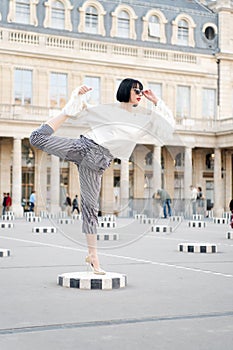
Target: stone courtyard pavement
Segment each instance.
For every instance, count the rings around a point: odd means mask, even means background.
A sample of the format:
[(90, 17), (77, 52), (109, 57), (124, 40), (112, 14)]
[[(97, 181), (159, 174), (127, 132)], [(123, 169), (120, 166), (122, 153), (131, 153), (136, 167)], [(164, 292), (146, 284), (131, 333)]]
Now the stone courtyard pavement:
[[(100, 259), (103, 269), (109, 272), (115, 272), (128, 275), (126, 288), (107, 290), (82, 290), (75, 288), (68, 288), (57, 285), (57, 275), (69, 272), (86, 271), (85, 258), (86, 254), (85, 237), (81, 232), (81, 222), (77, 221), (73, 224), (60, 224), (54, 219), (44, 219), (39, 223), (28, 222), (24, 219), (15, 219), (13, 228), (0, 228), (0, 248), (10, 250), (10, 257), (0, 257), (0, 350), (62, 350), (78, 349), (113, 350), (118, 349), (127, 350), (152, 349), (167, 350), (220, 350), (232, 350), (233, 346), (233, 240), (225, 238), (229, 228), (229, 224), (216, 224), (210, 220), (206, 221), (206, 227), (189, 227), (187, 220), (171, 224), (174, 228), (172, 232), (152, 232), (150, 224), (143, 224), (134, 219), (117, 219), (115, 229), (99, 229), (100, 233), (105, 232), (118, 233), (119, 241), (98, 241)], [(177, 247), (181, 243), (201, 243), (217, 244), (217, 253), (191, 253), (179, 252)], [(33, 226), (56, 226), (57, 233), (33, 233)], [(157, 224), (168, 224), (167, 220), (161, 220)]]

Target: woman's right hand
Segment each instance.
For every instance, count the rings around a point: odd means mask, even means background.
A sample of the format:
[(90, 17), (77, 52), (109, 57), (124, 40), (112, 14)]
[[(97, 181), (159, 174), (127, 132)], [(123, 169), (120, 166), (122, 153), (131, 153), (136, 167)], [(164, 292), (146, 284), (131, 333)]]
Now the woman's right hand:
[(88, 92), (92, 90), (92, 88), (85, 86), (87, 85), (83, 85), (79, 87), (78, 95), (82, 95), (87, 93)]

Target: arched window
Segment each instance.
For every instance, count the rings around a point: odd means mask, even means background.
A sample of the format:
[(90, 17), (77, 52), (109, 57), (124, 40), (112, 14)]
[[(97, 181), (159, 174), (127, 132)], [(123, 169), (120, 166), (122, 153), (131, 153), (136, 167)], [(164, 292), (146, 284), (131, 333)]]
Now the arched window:
[(184, 14), (181, 14), (177, 16), (177, 18), (172, 22), (173, 28), (172, 38), (171, 40), (172, 44), (177, 45), (182, 45), (194, 47), (195, 46), (194, 35), (194, 29), (196, 26), (192, 18), (188, 15)]
[(30, 0), (17, 0), (16, 3), (15, 16), (16, 22), (20, 23), (29, 24), (30, 24)]
[(157, 40), (155, 41), (160, 41), (160, 26), (159, 19), (158, 17), (153, 15), (153, 16), (150, 17), (149, 22), (148, 29), (148, 33), (149, 37), (155, 38)]
[(36, 10), (36, 5), (38, 4), (39, 0), (10, 0), (9, 3), (9, 10), (7, 18), (8, 23), (9, 22), (13, 22), (32, 25), (37, 26), (38, 22)]
[(153, 152), (151, 151), (147, 153), (145, 157), (145, 165), (147, 165), (151, 166), (153, 162)]
[(64, 4), (63, 4), (59, 1), (53, 1), (51, 8), (51, 26), (52, 28), (61, 29), (65, 29), (65, 13)]
[(148, 40), (157, 42), (166, 43), (165, 26), (167, 22), (167, 21), (163, 13), (159, 10), (150, 10), (143, 19), (143, 25), (142, 40)]
[(130, 36), (130, 21), (129, 14), (125, 11), (121, 11), (118, 16), (117, 23), (117, 36), (125, 38), (129, 38)]
[(98, 13), (96, 8), (92, 6), (88, 6), (85, 15), (85, 32), (94, 34), (98, 34)]
[(104, 27), (104, 16), (106, 12), (103, 7), (98, 1), (94, 0), (87, 0), (79, 9), (80, 15), (80, 19), (78, 29), (79, 32), (84, 32), (92, 34), (98, 34), (103, 36), (107, 35)]
[(182, 45), (188, 46), (189, 28), (188, 24), (186, 20), (180, 20), (178, 23), (178, 31), (177, 40), (177, 44)]
[(67, 30), (72, 31), (71, 14), (71, 10), (74, 8), (71, 5), (69, 0), (49, 0), (44, 3), (45, 9), (45, 14), (44, 27), (46, 28), (48, 27), (57, 29), (62, 30)]
[(214, 170), (214, 160), (215, 156), (214, 153), (210, 153), (206, 154), (206, 169), (209, 170)]
[(119, 37), (132, 39), (136, 40), (135, 21), (138, 17), (136, 16), (134, 11), (130, 6), (126, 5), (119, 5), (113, 13), (112, 11), (112, 26), (110, 36), (113, 37)]
[(175, 158), (175, 167), (184, 167), (184, 153), (182, 152), (183, 153), (178, 153)]

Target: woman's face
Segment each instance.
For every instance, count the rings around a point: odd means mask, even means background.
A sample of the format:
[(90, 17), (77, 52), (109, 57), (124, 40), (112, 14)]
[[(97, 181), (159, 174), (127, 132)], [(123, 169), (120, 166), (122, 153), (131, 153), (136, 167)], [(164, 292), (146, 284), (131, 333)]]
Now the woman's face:
[(132, 87), (130, 92), (130, 96), (129, 103), (130, 103), (137, 106), (140, 102), (143, 95), (142, 92), (142, 90), (140, 90), (138, 83), (136, 87)]

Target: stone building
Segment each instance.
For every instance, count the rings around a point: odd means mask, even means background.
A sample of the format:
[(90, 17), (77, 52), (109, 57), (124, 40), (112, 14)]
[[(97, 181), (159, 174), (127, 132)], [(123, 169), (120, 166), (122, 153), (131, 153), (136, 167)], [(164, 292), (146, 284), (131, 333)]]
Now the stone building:
[[(72, 197), (79, 192), (77, 168), (73, 165), (30, 147), (28, 139), (31, 131), (60, 110), (76, 86), (85, 83), (93, 87), (95, 91), (88, 97), (95, 103), (113, 103), (119, 82), (126, 77), (134, 77), (142, 81), (143, 85), (152, 89), (163, 99), (173, 112), (176, 120), (176, 128), (173, 138), (164, 146), (155, 144), (149, 134), (147, 144), (138, 143), (130, 158), (126, 160), (115, 159), (111, 166), (104, 174), (101, 195), (101, 208), (104, 213), (121, 212), (123, 200), (127, 200), (127, 215), (133, 210), (137, 211), (151, 205), (152, 194), (159, 188), (165, 187), (172, 196), (176, 212), (186, 212), (190, 197), (190, 185), (201, 186), (207, 201), (207, 209), (214, 208), (216, 216), (228, 209), (228, 204), (233, 195), (232, 183), (233, 153), (233, 68), (233, 2), (229, 0), (206, 1), (184, 0), (138, 0), (112, 1), (82, 0), (1, 0), (0, 6), (0, 192), (11, 192), (13, 200), (13, 209), (16, 215), (22, 215), (22, 198), (28, 199), (33, 188), (37, 194), (37, 211), (48, 209), (54, 212), (60, 211), (67, 191)], [(57, 134), (69, 137), (76, 137), (83, 133), (77, 122), (68, 121)]]

